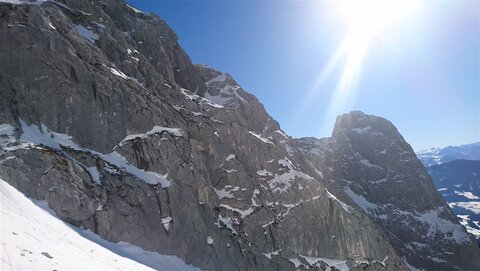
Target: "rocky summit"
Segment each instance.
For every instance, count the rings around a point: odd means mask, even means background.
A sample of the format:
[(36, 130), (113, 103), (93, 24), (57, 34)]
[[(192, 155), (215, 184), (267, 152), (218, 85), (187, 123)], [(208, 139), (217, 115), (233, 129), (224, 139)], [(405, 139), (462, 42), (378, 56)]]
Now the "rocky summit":
[(256, 98), (245, 90), (229, 75), (204, 65), (194, 65), (179, 44), (176, 35), (161, 18), (138, 10), (118, 0), (78, 0), (50, 1), (0, 0), (0, 177), (28, 197), (45, 202), (64, 221), (91, 231), (110, 242), (126, 242), (148, 251), (177, 256), (188, 264), (204, 270), (480, 270), (480, 251), (439, 194), (412, 149), (392, 124), (384, 119), (354, 111), (338, 117), (332, 137), (321, 139), (310, 138), (294, 139), (285, 134)]

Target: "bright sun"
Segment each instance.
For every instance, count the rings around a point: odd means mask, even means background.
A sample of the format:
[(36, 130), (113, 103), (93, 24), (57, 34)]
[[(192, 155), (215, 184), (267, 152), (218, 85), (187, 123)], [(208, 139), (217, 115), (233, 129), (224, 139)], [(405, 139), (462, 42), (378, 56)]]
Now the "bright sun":
[(345, 37), (328, 64), (323, 70), (318, 81), (317, 86), (330, 76), (333, 69), (342, 63), (344, 64), (330, 103), (326, 117), (325, 125), (330, 125), (330, 120), (334, 120), (337, 114), (342, 113), (348, 105), (355, 95), (356, 84), (361, 71), (362, 64), (369, 48), (374, 41), (388, 41), (383, 34), (396, 31), (394, 25), (406, 20), (408, 16), (416, 13), (422, 0), (340, 0), (334, 2), (339, 16), (343, 17), (347, 24), (347, 32)]
[(388, 30), (391, 25), (400, 21), (409, 14), (417, 10), (419, 1), (411, 0), (340, 0), (338, 2), (340, 13), (345, 17), (348, 24), (348, 31), (345, 38), (340, 47), (338, 54), (343, 54), (347, 56), (347, 60), (339, 86), (343, 87), (343, 91), (348, 91), (350, 88), (355, 76), (359, 73), (360, 67), (369, 47), (374, 39), (383, 39), (383, 32)]
[(411, 0), (341, 0), (336, 3), (338, 3), (340, 11), (347, 18), (350, 28), (350, 30), (361, 34), (369, 36), (377, 34), (386, 28), (391, 24), (401, 19), (407, 15), (412, 13), (418, 9), (419, 1)]

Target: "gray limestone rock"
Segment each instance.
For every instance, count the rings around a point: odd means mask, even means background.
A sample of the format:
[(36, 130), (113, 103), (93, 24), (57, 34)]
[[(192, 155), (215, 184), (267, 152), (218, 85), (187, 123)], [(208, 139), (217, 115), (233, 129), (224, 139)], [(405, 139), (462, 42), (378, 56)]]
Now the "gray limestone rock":
[[(137, 11), (120, 1), (68, 1), (16, 5), (0, 3), (0, 133), (0, 177), (30, 197), (43, 200), (65, 221), (91, 230), (110, 241), (126, 241), (148, 250), (175, 255), (200, 268), (210, 270), (328, 270), (348, 267), (352, 270), (407, 270), (403, 257), (413, 264), (418, 262), (404, 252), (408, 243), (393, 240), (383, 224), (344, 190), (346, 183), (356, 193), (363, 193), (362, 184), (368, 179), (350, 180), (354, 175), (381, 180), (385, 172), (373, 165), (380, 162), (388, 164), (396, 175), (390, 178), (420, 178), (423, 192), (419, 192), (406, 183), (401, 187), (420, 197), (433, 186), (411, 158), (411, 150), (398, 133), (382, 121), (377, 124), (385, 134), (382, 138), (390, 149), (399, 152), (386, 160), (371, 153), (382, 146), (375, 136), (350, 137), (348, 117), (341, 118), (335, 130), (333, 139), (310, 139), (294, 140), (285, 134), (256, 98), (241, 88), (232, 77), (203, 65), (193, 65), (178, 43), (176, 35), (158, 16)], [(374, 202), (387, 210), (414, 210), (429, 217), (433, 207), (443, 208), (444, 204), (436, 193), (424, 197), (424, 202), (401, 196), (385, 187), (371, 192), (397, 196), (393, 202), (391, 198), (380, 198)], [(438, 211), (438, 217), (456, 225), (446, 208)], [(456, 245), (460, 261), (469, 255), (464, 248), (469, 242)], [(421, 226), (411, 240), (418, 240), (430, 230)], [(366, 121), (354, 127), (363, 131), (371, 123)], [(404, 226), (397, 231), (408, 234), (411, 228)]]
[(442, 197), (436, 190), (430, 177), (410, 146), (391, 123), (385, 119), (355, 111), (338, 117), (331, 138), (319, 140), (312, 138), (297, 139), (296, 144), (317, 168), (325, 170), (338, 188), (344, 191), (384, 232), (398, 253), (409, 265), (419, 269), (432, 270), (476, 270), (480, 268), (480, 251), (457, 220)]

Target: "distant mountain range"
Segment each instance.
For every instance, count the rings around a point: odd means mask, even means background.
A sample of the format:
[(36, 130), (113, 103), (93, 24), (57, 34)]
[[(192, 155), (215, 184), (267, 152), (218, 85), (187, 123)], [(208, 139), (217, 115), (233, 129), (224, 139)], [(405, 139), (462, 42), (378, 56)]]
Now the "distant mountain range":
[(433, 180), (437, 189), (448, 203), (458, 218), (460, 222), (467, 230), (467, 231), (475, 236), (480, 244), (480, 142), (471, 144), (458, 146), (450, 146), (442, 149), (436, 148), (424, 151), (418, 152), (417, 155), (427, 169)]
[(457, 146), (450, 146), (443, 148), (434, 148), (417, 152), (417, 156), (426, 167), (433, 165), (445, 163), (456, 160), (460, 159), (471, 160), (480, 160), (480, 142), (475, 143)]

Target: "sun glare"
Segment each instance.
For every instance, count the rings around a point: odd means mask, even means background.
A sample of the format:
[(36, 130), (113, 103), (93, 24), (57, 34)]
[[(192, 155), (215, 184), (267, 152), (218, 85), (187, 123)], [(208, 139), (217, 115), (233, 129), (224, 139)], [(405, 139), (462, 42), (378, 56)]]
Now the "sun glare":
[(322, 81), (329, 77), (332, 68), (341, 64), (340, 60), (344, 60), (342, 71), (340, 75), (328, 109), (322, 130), (331, 130), (330, 124), (335, 121), (335, 116), (341, 113), (347, 108), (350, 101), (352, 101), (355, 95), (357, 81), (360, 74), (362, 65), (369, 49), (374, 42), (385, 40), (385, 36), (383, 34), (394, 30), (393, 25), (407, 19), (408, 15), (415, 13), (419, 8), (420, 0), (341, 0), (335, 2), (337, 6), (338, 14), (343, 17), (347, 25), (347, 32), (345, 37), (332, 58), (320, 76), (317, 84), (317, 88), (321, 86)]
[(419, 1), (411, 0), (341, 0), (337, 2), (339, 7), (340, 12), (347, 19), (351, 31), (355, 31), (359, 34), (371, 35), (380, 32), (394, 22), (400, 20), (405, 16), (414, 12), (418, 9)]

